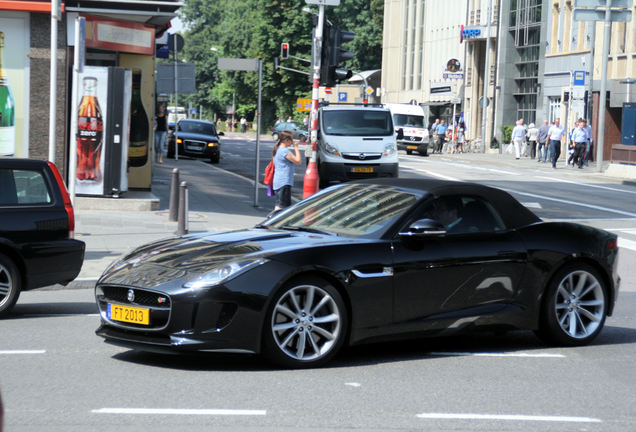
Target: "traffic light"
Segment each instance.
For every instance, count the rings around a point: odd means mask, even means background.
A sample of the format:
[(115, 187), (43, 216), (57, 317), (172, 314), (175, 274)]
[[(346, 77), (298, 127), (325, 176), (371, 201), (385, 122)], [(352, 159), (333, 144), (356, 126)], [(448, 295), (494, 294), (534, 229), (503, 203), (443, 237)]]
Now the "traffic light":
[(340, 63), (352, 59), (354, 55), (353, 51), (341, 48), (341, 44), (352, 41), (355, 37), (354, 33), (340, 29), (325, 20), (325, 26), (323, 30), (323, 37), (321, 59), (320, 84), (326, 86), (332, 86), (337, 83), (352, 76), (352, 70), (341, 67)]
[(281, 44), (281, 54), (280, 58), (283, 59), (287, 59), (289, 56), (289, 44), (285, 42), (284, 42), (282, 43)]

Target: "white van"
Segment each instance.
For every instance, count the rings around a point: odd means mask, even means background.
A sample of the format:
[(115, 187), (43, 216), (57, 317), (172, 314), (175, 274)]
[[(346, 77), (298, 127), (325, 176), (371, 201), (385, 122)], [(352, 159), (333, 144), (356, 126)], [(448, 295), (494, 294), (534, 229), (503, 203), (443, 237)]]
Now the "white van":
[(397, 146), (399, 150), (404, 150), (410, 155), (413, 151), (417, 151), (420, 155), (427, 156), (430, 142), (429, 134), (423, 108), (419, 105), (407, 104), (385, 104), (386, 107), (390, 109), (396, 131), (402, 128), (403, 132), (403, 138), (397, 141)]
[(319, 108), (318, 167), (321, 187), (326, 187), (331, 182), (365, 178), (384, 177), (398, 177), (398, 157), (395, 132), (390, 111), (386, 108), (378, 106), (360, 106), (332, 105)]

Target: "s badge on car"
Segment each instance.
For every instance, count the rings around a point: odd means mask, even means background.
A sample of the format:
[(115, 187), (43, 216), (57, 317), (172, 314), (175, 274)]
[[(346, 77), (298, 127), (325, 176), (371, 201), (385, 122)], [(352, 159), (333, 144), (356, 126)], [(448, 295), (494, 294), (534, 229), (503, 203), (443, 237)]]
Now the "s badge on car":
[(134, 302), (135, 298), (134, 290), (133, 289), (129, 289), (127, 293), (127, 300), (130, 302)]

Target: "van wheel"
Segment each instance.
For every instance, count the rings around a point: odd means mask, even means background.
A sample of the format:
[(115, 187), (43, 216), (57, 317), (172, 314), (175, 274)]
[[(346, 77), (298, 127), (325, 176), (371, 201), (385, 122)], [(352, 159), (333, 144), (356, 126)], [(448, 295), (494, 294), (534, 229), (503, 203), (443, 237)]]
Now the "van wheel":
[(423, 149), (425, 150), (418, 151), (419, 155), (424, 156), (428, 156), (428, 152), (427, 149)]
[(412, 154), (412, 150), (406, 150), (406, 154), (409, 155), (411, 155)]

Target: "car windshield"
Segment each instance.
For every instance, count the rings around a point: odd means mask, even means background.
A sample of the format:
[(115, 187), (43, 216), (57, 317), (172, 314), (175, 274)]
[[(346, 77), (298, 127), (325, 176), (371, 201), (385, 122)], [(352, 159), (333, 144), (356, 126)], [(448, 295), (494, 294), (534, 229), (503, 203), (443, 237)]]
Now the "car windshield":
[(418, 201), (421, 195), (392, 187), (369, 184), (344, 184), (318, 193), (264, 222), (261, 226), (270, 228), (327, 232), (343, 236), (358, 237), (380, 237), (395, 221)]
[(322, 112), (322, 119), (323, 133), (329, 135), (352, 136), (389, 136), (394, 133), (390, 114), (388, 111), (370, 110), (326, 110)]
[(179, 122), (178, 127), (179, 131), (186, 132), (202, 134), (207, 135), (216, 135), (216, 133), (214, 125), (208, 123), (196, 122), (189, 121), (187, 122)]
[(393, 114), (394, 127), (406, 127), (425, 128), (424, 122), (424, 118), (423, 116), (403, 114)]

